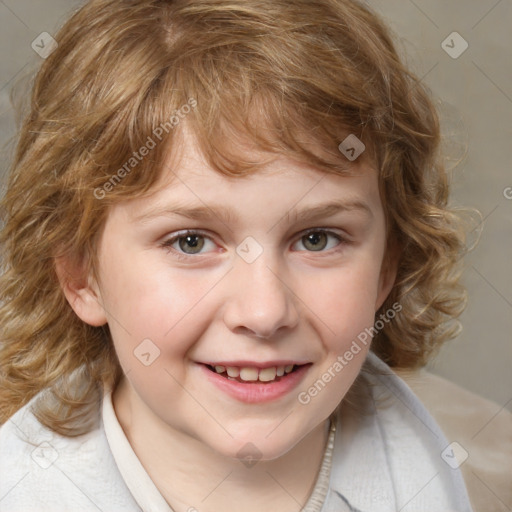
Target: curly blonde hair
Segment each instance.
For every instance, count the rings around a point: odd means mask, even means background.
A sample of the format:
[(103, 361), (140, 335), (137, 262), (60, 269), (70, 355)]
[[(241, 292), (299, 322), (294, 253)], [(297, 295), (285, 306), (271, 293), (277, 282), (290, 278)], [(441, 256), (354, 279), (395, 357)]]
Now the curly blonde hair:
[[(33, 86), (30, 111), (24, 120), (2, 207), (2, 275), (0, 279), (0, 424), (42, 390), (35, 412), (41, 423), (66, 436), (78, 435), (93, 427), (88, 418), (105, 386), (114, 387), (122, 374), (107, 327), (87, 326), (74, 314), (59, 285), (54, 261), (62, 255), (86, 263), (92, 273), (95, 267), (96, 245), (111, 204), (147, 193), (158, 179), (167, 150), (171, 152), (182, 127), (169, 124), (194, 97), (198, 105), (186, 117), (208, 162), (221, 173), (236, 176), (255, 171), (259, 165), (245, 157), (232, 141), (245, 135), (259, 149), (305, 161), (327, 172), (346, 173), (349, 163), (337, 147), (348, 134), (354, 134), (367, 145), (363, 158), (377, 166), (390, 239), (400, 250), (397, 281), (381, 312), (399, 301), (403, 310), (376, 335), (371, 348), (391, 366), (412, 367), (423, 365), (438, 346), (457, 332), (455, 320), (464, 306), (465, 293), (458, 283), (458, 263), (464, 250), (463, 230), (456, 214), (448, 208), (448, 181), (439, 150), (440, 137), (439, 122), (428, 90), (403, 66), (384, 23), (362, 3), (350, 0), (139, 0), (92, 0), (77, 11), (55, 37), (59, 45), (43, 64)], [(161, 143), (111, 187), (104, 186), (148, 140), (158, 126), (166, 126)]]

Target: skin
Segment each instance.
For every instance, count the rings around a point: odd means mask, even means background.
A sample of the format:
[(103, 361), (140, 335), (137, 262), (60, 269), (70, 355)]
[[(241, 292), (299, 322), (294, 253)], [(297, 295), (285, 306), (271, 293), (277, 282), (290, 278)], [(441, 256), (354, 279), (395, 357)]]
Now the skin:
[[(223, 511), (264, 509), (300, 510), (314, 486), (326, 442), (328, 419), (360, 372), (367, 346), (306, 406), (296, 398), (326, 372), (364, 329), (373, 325), (374, 316), (391, 289), (395, 276), (394, 265), (384, 264), (386, 249), (385, 217), (378, 189), (377, 172), (367, 164), (356, 165), (351, 176), (334, 176), (281, 157), (271, 160), (263, 170), (246, 177), (230, 178), (213, 171), (198, 152), (192, 137), (183, 138), (182, 159), (168, 161), (160, 182), (152, 195), (119, 203), (110, 210), (98, 248), (98, 279), (86, 278), (68, 262), (58, 263), (59, 276), (72, 274), (74, 279), (61, 279), (68, 300), (80, 318), (93, 326), (108, 323), (125, 376), (113, 395), (114, 409), (133, 449), (166, 500), (176, 510)], [(241, 402), (217, 389), (206, 377), (200, 362), (245, 360), (261, 362), (284, 359), (312, 363), (298, 388), (276, 400), (262, 404)], [(186, 254), (173, 236), (187, 229), (204, 231), (204, 245), (199, 254)], [(349, 206), (333, 214), (297, 221), (295, 213), (335, 201)], [(159, 357), (147, 367), (133, 355), (143, 339), (150, 339), (160, 351)], [(235, 250), (250, 235), (264, 251), (253, 263), (247, 263)], [(249, 442), (256, 447), (262, 459), (250, 468), (241, 463), (236, 454)], [(193, 208), (208, 206), (208, 217), (193, 219), (161, 211), (178, 207)], [(303, 233), (314, 227), (318, 236), (311, 245)], [(222, 218), (218, 209), (229, 208), (233, 218)]]

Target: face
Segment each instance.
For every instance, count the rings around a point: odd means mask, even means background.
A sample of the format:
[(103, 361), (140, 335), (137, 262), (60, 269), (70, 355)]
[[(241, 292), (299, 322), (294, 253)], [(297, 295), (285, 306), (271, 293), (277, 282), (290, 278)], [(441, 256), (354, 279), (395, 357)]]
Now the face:
[(109, 214), (98, 249), (98, 280), (91, 289), (101, 307), (92, 315), (93, 304), (74, 308), (88, 323), (108, 323), (125, 377), (124, 391), (138, 407), (137, 413), (161, 424), (168, 433), (188, 436), (231, 458), (249, 441), (269, 460), (287, 452), (330, 415), (342, 399), (363, 365), (368, 343), (348, 361), (345, 355), (359, 335), (374, 324), (374, 316), (390, 289), (393, 277), (383, 264), (386, 241), (385, 218), (379, 195), (377, 173), (369, 167), (355, 167), (351, 176), (332, 176), (287, 159), (277, 158), (260, 171), (247, 177), (229, 178), (214, 171), (203, 161), (191, 139), (185, 139), (182, 159), (168, 168), (153, 195), (115, 205)]

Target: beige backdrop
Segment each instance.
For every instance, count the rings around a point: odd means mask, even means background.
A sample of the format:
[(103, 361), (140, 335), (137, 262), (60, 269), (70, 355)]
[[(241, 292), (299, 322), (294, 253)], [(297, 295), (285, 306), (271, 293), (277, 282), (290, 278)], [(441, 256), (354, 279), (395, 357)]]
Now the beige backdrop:
[[(438, 97), (446, 134), (450, 136), (446, 146), (453, 158), (466, 157), (455, 172), (453, 180), (454, 204), (476, 207), (484, 217), (483, 230), (478, 247), (467, 259), (464, 279), (470, 293), (469, 305), (462, 319), (464, 330), (460, 337), (446, 346), (430, 366), (431, 370), (512, 410), (512, 171), (512, 0), (482, 0), (471, 2), (460, 0), (384, 0), (369, 2), (389, 23), (400, 40), (399, 47), (408, 57), (409, 64)], [(0, 0), (0, 144), (7, 142), (14, 134), (13, 114), (8, 99), (9, 90), (15, 82), (35, 69), (41, 58), (31, 47), (31, 43), (43, 32), (53, 34), (71, 10), (82, 2), (69, 0)], [(0, 173), (5, 170), (9, 157), (9, 151), (2, 153)]]

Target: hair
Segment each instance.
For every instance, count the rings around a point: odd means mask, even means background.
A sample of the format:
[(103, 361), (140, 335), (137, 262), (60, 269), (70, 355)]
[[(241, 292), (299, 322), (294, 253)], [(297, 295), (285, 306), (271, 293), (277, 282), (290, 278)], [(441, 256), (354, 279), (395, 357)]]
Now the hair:
[[(429, 91), (401, 62), (385, 24), (362, 3), (350, 0), (92, 0), (78, 10), (55, 36), (58, 46), (42, 65), (33, 83), (30, 107), (23, 122), (2, 205), (2, 274), (0, 278), (0, 424), (43, 390), (34, 413), (43, 424), (62, 435), (77, 436), (91, 428), (87, 412), (97, 406), (102, 388), (116, 386), (122, 374), (107, 326), (94, 327), (81, 322), (67, 302), (56, 275), (56, 258), (65, 256), (95, 272), (97, 243), (111, 205), (150, 192), (161, 174), (166, 154), (178, 147), (180, 130), (189, 126), (208, 163), (219, 172), (234, 177), (257, 171), (262, 162), (252, 161), (240, 148), (243, 140), (265, 153), (293, 158), (330, 173), (347, 174), (351, 164), (337, 147), (350, 133), (356, 135), (367, 147), (358, 162), (372, 162), (379, 172), (379, 185), (387, 222), (389, 250), (396, 246), (399, 259), (397, 282), (375, 318), (400, 304), (401, 311), (374, 336), (371, 349), (392, 367), (421, 367), (444, 341), (458, 334), (458, 318), (465, 304), (465, 293), (459, 282), (459, 263), (465, 247), (464, 233), (458, 214), (448, 207), (448, 180), (441, 153), (439, 120)], [(133, 155), (152, 143), (156, 146), (141, 160)]]

